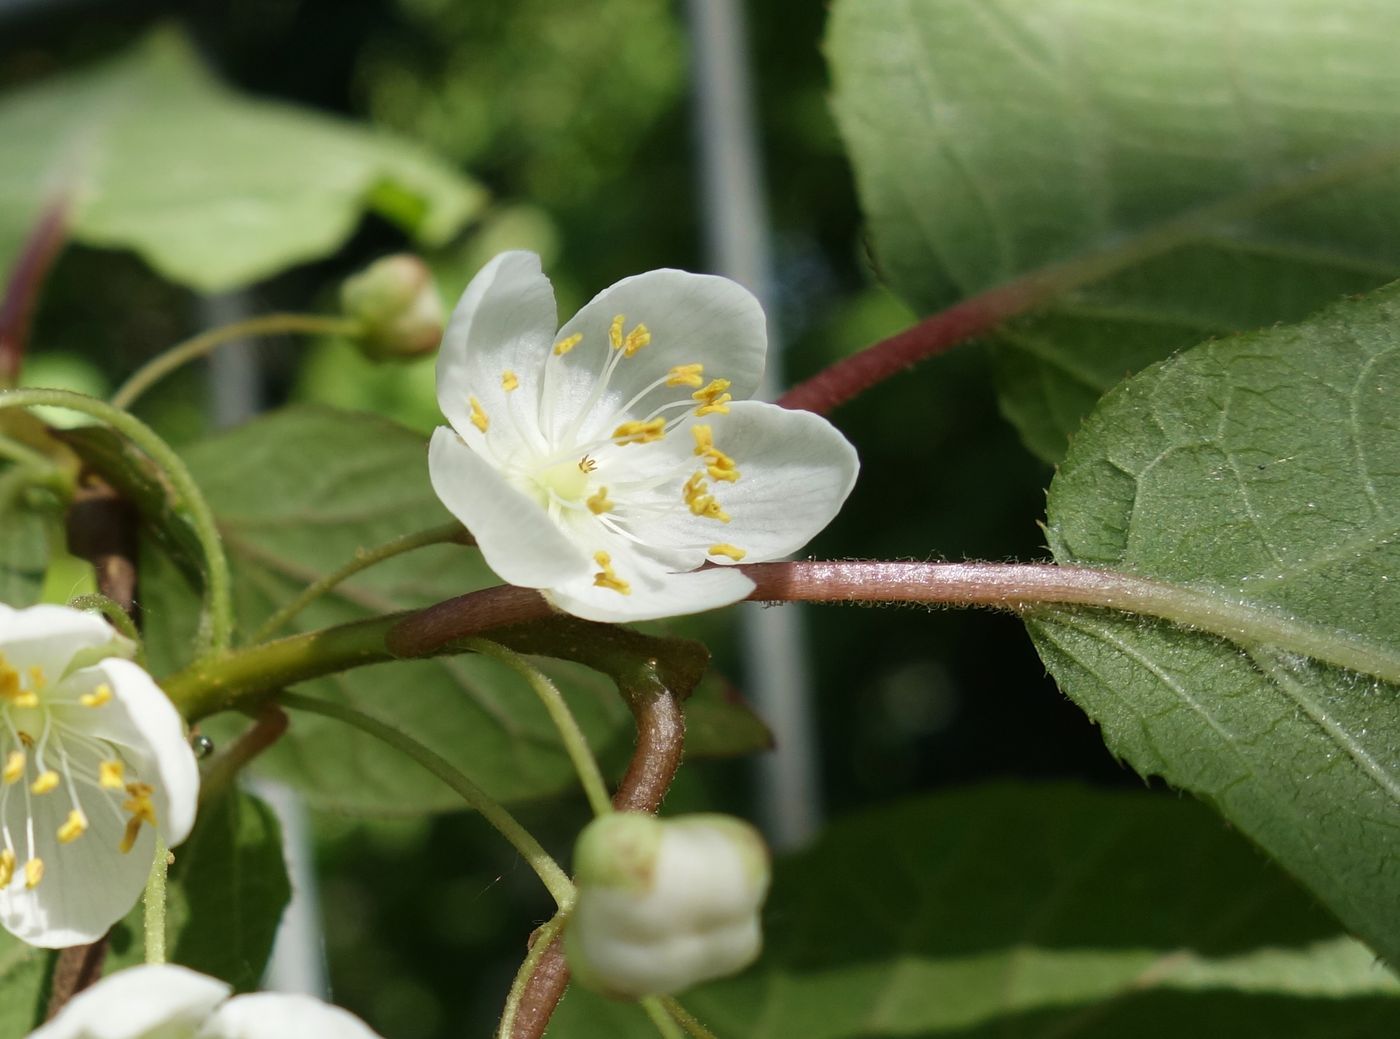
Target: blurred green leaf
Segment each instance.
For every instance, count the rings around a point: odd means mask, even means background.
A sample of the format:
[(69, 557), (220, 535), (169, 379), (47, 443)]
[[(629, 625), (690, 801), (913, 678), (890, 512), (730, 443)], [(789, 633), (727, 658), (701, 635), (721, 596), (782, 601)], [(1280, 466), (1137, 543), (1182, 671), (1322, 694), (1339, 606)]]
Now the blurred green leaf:
[[(219, 520), (234, 571), (239, 622), (245, 635), (310, 582), (353, 558), (357, 550), (450, 521), (428, 483), (425, 442), (416, 434), (370, 415), (293, 407), (195, 445), (184, 456)], [(464, 655), (377, 665), (302, 685), (303, 691), (348, 703), (398, 727), (442, 755), (498, 799), (514, 801), (574, 788), (575, 773), (541, 704), (520, 676), (489, 659)], [(294, 783), (318, 808), (399, 816), (462, 808), (459, 798), (412, 760), (329, 719), (298, 714), (288, 735), (254, 764), (257, 771)], [(498, 582), (473, 549), (448, 544), (419, 550), (368, 569), (304, 611), (295, 630), (309, 630), (370, 615), (420, 607)], [(564, 689), (593, 747), (614, 770), (626, 762), (633, 743), (630, 713), (610, 680), (578, 665), (546, 660), (542, 666)], [(157, 674), (179, 667), (189, 650), (195, 615), (189, 588), (164, 560), (153, 553), (144, 561), (143, 588), (149, 653)], [(713, 753), (745, 753), (767, 745), (767, 732), (746, 708), (713, 694), (702, 701), (700, 749)], [(204, 722), (217, 741), (237, 731), (238, 718)]]
[[(1069, 786), (1032, 787), (1001, 785), (934, 796), (839, 821), (806, 853), (778, 864), (766, 922), (766, 955), (752, 971), (682, 996), (682, 1002), (718, 1035), (736, 1039), (873, 1039), (884, 1036), (946, 1036), (964, 1039), (1069, 1036), (1091, 1039), (1176, 1039), (1188, 1035), (1305, 1039), (1368, 1039), (1400, 1030), (1400, 981), (1314, 906), (1312, 900), (1197, 804), (1141, 793), (1110, 793)], [(602, 1001), (573, 987), (552, 1029), (569, 1037), (655, 1035), (636, 1007)]]
[(49, 973), (49, 955), (47, 951), (33, 948), (17, 940), (4, 931), (0, 931), (0, 1034), (8, 1036), (24, 1036), (43, 1020)]
[(828, 36), (838, 120), (848, 145), (879, 264), (892, 285), (920, 312), (936, 312), (959, 299), (1036, 272), (1048, 277), (1054, 299), (996, 335), (1003, 409), (1035, 453), (1055, 462), (1099, 396), (1129, 373), (1211, 335), (1296, 320), (1341, 296), (1377, 286), (1400, 274), (1400, 67), (1391, 42), (1400, 34), (1400, 8), (1386, 0), (1343, 0), (1327, 4), (1191, 0), (1164, 7), (1149, 0), (1051, 0), (1005, 5), (954, 0), (837, 0)]
[(379, 212), (428, 245), (444, 243), (482, 205), (483, 191), (464, 177), (404, 140), (286, 105), (243, 98), (217, 82), (199, 61), (188, 42), (174, 31), (161, 31), (111, 62), (0, 97), (0, 139), (5, 140), (5, 162), (0, 172), (0, 272), (6, 271), (47, 196), (71, 200), (70, 232), (76, 240), (98, 246), (133, 249), (170, 280), (209, 292), (236, 288), (337, 249), (366, 210)]
[(23, 476), (12, 466), (0, 466), (0, 602), (16, 607), (28, 606), (39, 600), (43, 585), (48, 553), (45, 515), (26, 504), (22, 484)]
[(1108, 611), (1046, 610), (1026, 620), (1039, 651), (1062, 688), (1102, 726), (1108, 746), (1144, 775), (1158, 775), (1205, 798), (1318, 894), (1347, 924), (1392, 962), (1400, 962), (1400, 693), (1393, 676), (1400, 667), (1400, 419), (1400, 288), (1391, 287), (1363, 301), (1341, 304), (1305, 324), (1203, 345), (1149, 369), (1112, 391), (1085, 425), (1050, 488), (1047, 533), (1057, 561), (1100, 565), (1197, 587), (1218, 599), (1276, 611), (1321, 633), (1328, 646), (1361, 647), (1391, 681), (1325, 664), (1291, 646), (1240, 636), (1240, 644), (1171, 624)]

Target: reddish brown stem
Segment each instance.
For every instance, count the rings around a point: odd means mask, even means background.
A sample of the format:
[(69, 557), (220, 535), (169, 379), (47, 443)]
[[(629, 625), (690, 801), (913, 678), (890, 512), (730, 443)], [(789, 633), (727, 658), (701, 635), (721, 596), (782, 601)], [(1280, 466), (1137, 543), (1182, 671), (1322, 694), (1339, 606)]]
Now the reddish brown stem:
[(21, 250), (13, 269), (9, 272), (0, 304), (0, 386), (12, 386), (18, 381), (33, 315), (42, 286), (66, 236), (67, 198), (53, 202), (44, 210)]
[(288, 715), (278, 706), (267, 702), (259, 711), (252, 725), (238, 736), (236, 740), (214, 758), (205, 770), (200, 786), (199, 802), (202, 807), (218, 799), (237, 776), (252, 760), (275, 744), (285, 733), (289, 724)]
[(101, 977), (108, 946), (106, 936), (96, 942), (60, 950), (55, 961), (45, 1019), (52, 1020), (73, 997), (96, 982)]

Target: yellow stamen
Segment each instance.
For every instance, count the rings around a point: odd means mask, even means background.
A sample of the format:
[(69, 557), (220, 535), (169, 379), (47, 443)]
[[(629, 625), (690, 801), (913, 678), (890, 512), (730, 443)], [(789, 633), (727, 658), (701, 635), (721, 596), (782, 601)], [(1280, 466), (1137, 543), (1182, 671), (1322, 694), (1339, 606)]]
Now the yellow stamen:
[(26, 756), (23, 750), (15, 749), (7, 757), (3, 771), (0, 776), (4, 784), (9, 785), (18, 782), (23, 776), (26, 763)]
[(694, 388), (701, 387), (703, 380), (703, 364), (696, 363), (676, 366), (670, 369), (665, 385), (671, 387), (684, 386)]
[(88, 828), (87, 819), (79, 809), (74, 808), (70, 812), (65, 822), (56, 833), (60, 843), (70, 843), (82, 835)]
[(650, 332), (646, 325), (639, 323), (627, 334), (622, 344), (624, 355), (629, 358), (633, 356), (641, 349), (650, 344), (652, 337)]
[(46, 770), (37, 777), (30, 787), (32, 793), (36, 795), (43, 795), (57, 788), (60, 783), (59, 774), (52, 770)]
[(80, 695), (80, 703), (87, 707), (99, 707), (109, 702), (114, 697), (111, 687), (105, 683), (98, 686), (90, 693)]
[(622, 333), (625, 320), (625, 315), (619, 314), (613, 318), (609, 331), (609, 338), (610, 344), (614, 350), (620, 350), (623, 345), (623, 337)]
[(683, 488), (683, 499), (693, 515), (714, 519), (726, 523), (730, 522), (731, 518), (708, 491), (708, 486), (704, 479), (704, 473), (696, 472), (688, 480)]
[(660, 440), (664, 437), (665, 419), (658, 418), (648, 421), (629, 421), (618, 426), (611, 436), (620, 445), (636, 443), (646, 443)]
[(682, 494), (684, 502), (688, 505), (692, 505), (695, 500), (706, 492), (708, 487), (704, 479), (704, 473), (697, 470), (687, 481), (683, 487)]
[(7, 888), (13, 878), (16, 864), (16, 857), (14, 852), (7, 848), (0, 851), (0, 890)]
[(474, 396), (469, 397), (470, 415), (470, 420), (483, 434), (487, 432), (489, 425), (489, 419), (481, 407), (480, 403)]
[(578, 464), (579, 470), (584, 473), (593, 473), (597, 468), (597, 462), (588, 455), (584, 455), (580, 460)]
[(4, 656), (0, 653), (0, 699), (10, 700), (19, 694), (21, 689), (20, 674), (9, 666)]
[(126, 854), (131, 851), (139, 835), (142, 823), (140, 818), (134, 816), (128, 820), (123, 836), (119, 844), (119, 849), (122, 854)]
[(517, 376), (513, 371), (505, 370), (502, 375), (502, 388), (507, 392), (513, 391), (519, 387), (519, 380)]
[(124, 771), (124, 764), (118, 760), (109, 760), (99, 763), (98, 770), (99, 784), (103, 789), (120, 790), (125, 788)]
[(30, 691), (26, 691), (17, 695), (12, 698), (13, 705), (20, 708), (34, 708), (39, 706), (39, 698), (36, 692)]
[(693, 453), (705, 459), (709, 476), (717, 481), (734, 482), (739, 479), (740, 474), (733, 459), (725, 453), (714, 446), (712, 428), (707, 425), (692, 426), (692, 432), (697, 444)]
[(582, 333), (576, 333), (556, 343), (553, 349), (554, 356), (562, 356), (571, 350), (580, 343), (583, 337)]
[(46, 676), (43, 669), (40, 665), (32, 665), (29, 669), (32, 690), (41, 690), (48, 684)]
[(747, 555), (746, 551), (734, 545), (727, 543), (719, 543), (710, 546), (708, 553), (714, 556), (723, 556), (731, 559), (737, 562), (742, 560)]
[(693, 453), (697, 456), (702, 456), (714, 448), (712, 427), (706, 424), (695, 424), (691, 429), (696, 445)]
[(595, 563), (600, 567), (600, 572), (594, 576), (594, 586), (609, 588), (625, 595), (630, 594), (630, 583), (618, 577), (612, 566), (610, 556), (607, 552), (599, 551), (594, 554)]
[(586, 499), (586, 504), (590, 511), (596, 514), (602, 514), (613, 510), (613, 503), (608, 500), (607, 495), (607, 489), (604, 485), (595, 494)]
[(130, 783), (125, 787), (130, 799), (122, 803), (122, 809), (132, 814), (128, 821), (119, 847), (123, 854), (130, 852), (138, 837), (143, 822), (156, 826), (156, 813), (149, 796), (154, 791), (150, 785), (142, 783)]
[(730, 380), (720, 379), (713, 379), (709, 384), (692, 394), (692, 398), (702, 404), (696, 411), (697, 416), (715, 413), (728, 414), (729, 410), (727, 404), (732, 401), (732, 395), (725, 392), (731, 385)]
[(35, 889), (44, 877), (44, 864), (41, 858), (36, 857), (25, 863), (25, 884), (28, 889)]

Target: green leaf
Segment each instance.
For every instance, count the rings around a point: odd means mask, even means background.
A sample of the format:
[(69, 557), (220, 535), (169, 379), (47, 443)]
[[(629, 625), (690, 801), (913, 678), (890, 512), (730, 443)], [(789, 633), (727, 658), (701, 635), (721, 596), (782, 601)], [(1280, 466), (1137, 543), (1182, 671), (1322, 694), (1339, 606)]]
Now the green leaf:
[[(1233, 642), (1169, 623), (1108, 611), (1047, 609), (1026, 621), (1041, 655), (1063, 689), (1100, 724), (1110, 747), (1144, 775), (1157, 775), (1208, 800), (1323, 899), (1346, 924), (1394, 963), (1400, 959), (1400, 618), (1400, 288), (1392, 286), (1362, 301), (1344, 303), (1301, 325), (1203, 345), (1147, 370), (1110, 393), (1087, 423), (1050, 488), (1048, 536), (1057, 561), (1099, 565), (1189, 586), (1207, 602), (1231, 605), (1243, 618)], [(1281, 616), (1299, 636), (1264, 628), (1268, 618)], [(1356, 660), (1351, 671), (1327, 662)]]
[(0, 172), (0, 272), (7, 270), (47, 196), (54, 193), (71, 198), (70, 232), (76, 240), (97, 246), (133, 249), (169, 279), (205, 291), (227, 291), (336, 250), (365, 211), (379, 212), (428, 245), (444, 243), (481, 205), (484, 194), (473, 183), (404, 140), (291, 106), (243, 98), (212, 79), (182, 36), (162, 30), (108, 63), (0, 98), (0, 140), (5, 140), (5, 162)]
[[(306, 585), (354, 557), (358, 550), (450, 521), (427, 481), (426, 444), (420, 436), (373, 416), (299, 407), (276, 413), (191, 447), (185, 458), (217, 515), (234, 571), (240, 627), (245, 636)], [(575, 773), (547, 715), (523, 679), (502, 665), (472, 654), (366, 667), (299, 687), (310, 694), (341, 700), (396, 726), (448, 759), (495, 797), (513, 802), (576, 787)], [(388, 748), (329, 719), (298, 714), (288, 735), (254, 765), (258, 771), (295, 784), (318, 808), (401, 816), (462, 807), (460, 799), (420, 766)], [(364, 617), (426, 605), (497, 583), (474, 549), (446, 544), (416, 551), (368, 569), (304, 611), (294, 628), (309, 630)], [(578, 665), (549, 661), (542, 664), (564, 690), (595, 751), (615, 770), (627, 760), (633, 743), (631, 716), (611, 681)], [(149, 653), (156, 673), (174, 670), (189, 650), (196, 611), (186, 584), (161, 557), (153, 555), (144, 562), (143, 583)], [(729, 702), (716, 690), (702, 697), (699, 749), (715, 753), (744, 753), (767, 746), (767, 732), (742, 705)], [(204, 723), (216, 740), (223, 741), (247, 721), (234, 717)]]
[(0, 602), (16, 607), (31, 605), (39, 600), (43, 585), (48, 553), (45, 514), (25, 502), (22, 490), (13, 482), (18, 475), (13, 467), (0, 467)]
[(836, 114), (855, 166), (860, 197), (883, 274), (915, 309), (929, 313), (994, 286), (1014, 281), (1050, 302), (995, 337), (1004, 410), (1036, 454), (1055, 462), (1098, 397), (1130, 372), (1214, 334), (1297, 320), (1342, 295), (1378, 286), (1400, 274), (1400, 71), (1391, 42), (1400, 34), (1400, 7), (1385, 0), (1277, 4), (1274, 0), (1183, 0), (1166, 8), (1153, 0), (1038, 0), (1012, 4), (965, 0), (836, 0), (828, 37)]
[[(683, 1004), (718, 1035), (733, 1039), (872, 1039), (884, 1036), (946, 1036), (964, 1039), (1069, 1036), (1079, 1039), (1176, 1039), (1190, 1035), (1303, 1039), (1368, 1039), (1400, 1030), (1400, 982), (1314, 905), (1311, 899), (1200, 806), (1168, 797), (1073, 788), (999, 785), (930, 797), (835, 823), (809, 852), (778, 864), (766, 921), (766, 955), (750, 972), (681, 996)], [(579, 1039), (654, 1035), (636, 1008), (606, 1003), (573, 987), (552, 1030)]]
[(46, 1004), (50, 967), (50, 955), (47, 951), (33, 948), (19, 941), (4, 931), (0, 931), (0, 1034), (8, 1036), (24, 1036), (42, 1022)]

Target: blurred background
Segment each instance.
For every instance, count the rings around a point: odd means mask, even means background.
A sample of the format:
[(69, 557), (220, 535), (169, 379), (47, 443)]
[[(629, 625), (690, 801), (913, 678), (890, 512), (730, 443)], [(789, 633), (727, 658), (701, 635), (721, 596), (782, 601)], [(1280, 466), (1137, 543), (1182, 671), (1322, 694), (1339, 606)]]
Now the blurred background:
[[(109, 56), (163, 22), (179, 23), (222, 79), (246, 92), (397, 131), (465, 171), (488, 189), (491, 201), (462, 236), (428, 257), (449, 303), (484, 261), (505, 247), (541, 252), (564, 316), (619, 277), (665, 265), (703, 271), (708, 265), (692, 67), (697, 42), (684, 5), (663, 0), (515, 0), (511, 4), (426, 0), (246, 0), (232, 3), (70, 0), (0, 0), (0, 92), (20, 87)], [(819, 801), (833, 815), (912, 792), (996, 777), (1078, 777), (1101, 783), (1139, 783), (1109, 757), (1092, 725), (1054, 688), (1016, 620), (987, 613), (827, 607), (806, 610)], [(332, 995), (395, 1039), (487, 1034), (532, 928), (549, 912), (541, 890), (500, 841), (475, 818), (461, 815), (390, 822), (313, 817)], [(974, 345), (925, 364), (831, 416), (861, 452), (863, 476), (845, 512), (807, 550), (818, 557), (1029, 560), (1045, 555), (1038, 524), (1051, 471), (1027, 452), (998, 414), (986, 360)], [(882, 288), (864, 244), (850, 171), (826, 103), (822, 4), (747, 4), (753, 104), (771, 227), (772, 315), (785, 340), (785, 381), (791, 384), (917, 318)], [(60, 257), (39, 309), (24, 381), (107, 393), (142, 360), (198, 329), (245, 313), (332, 308), (341, 279), (374, 258), (407, 245), (393, 225), (369, 216), (339, 253), (227, 297), (202, 297), (164, 281), (131, 254), (73, 246)], [(212, 383), (223, 392), (238, 379), (262, 408), (297, 400), (375, 411), (425, 433), (438, 423), (431, 363), (376, 368), (343, 343), (280, 341), (259, 344)], [(166, 381), (141, 402), (141, 414), (179, 445), (238, 413), (218, 401), (202, 364)], [(697, 762), (685, 768), (666, 809), (721, 808), (755, 818), (760, 781), (751, 761)], [(748, 683), (732, 610), (674, 626), (710, 644), (718, 671), (744, 691)], [(524, 807), (522, 817), (562, 853), (587, 813), (582, 799)]]

